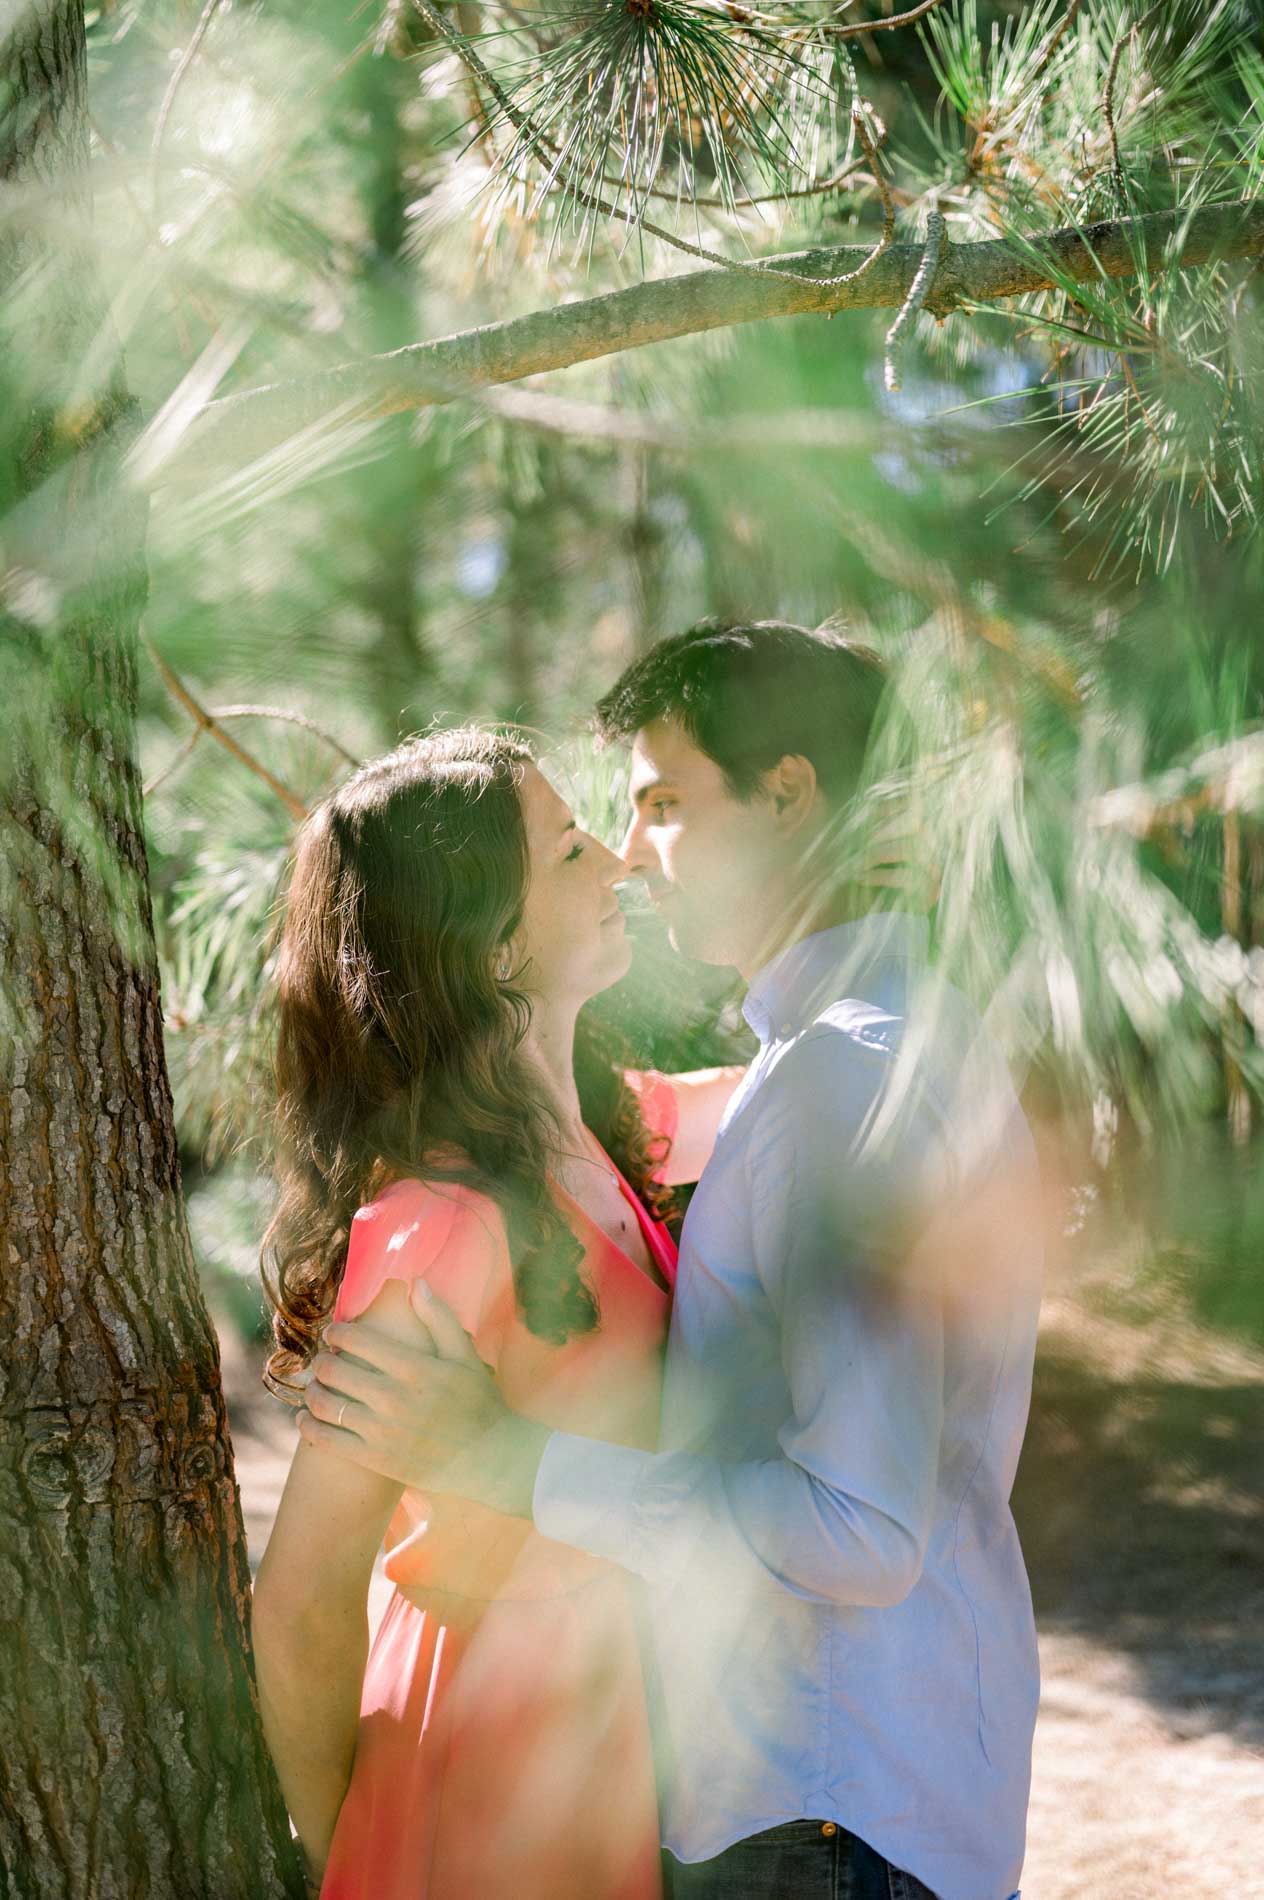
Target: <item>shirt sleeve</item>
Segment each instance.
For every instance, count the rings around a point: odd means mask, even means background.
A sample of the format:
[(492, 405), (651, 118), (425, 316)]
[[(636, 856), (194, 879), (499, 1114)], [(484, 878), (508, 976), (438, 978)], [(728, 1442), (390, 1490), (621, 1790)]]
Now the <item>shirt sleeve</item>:
[(857, 1606), (900, 1602), (920, 1575), (932, 1519), (943, 1411), (943, 1304), (932, 1263), (918, 1245), (933, 1181), (942, 1180), (940, 1119), (932, 1103), (907, 1092), (901, 1104), (892, 1099), (893, 1056), (826, 1026), (794, 1046), (760, 1092), (747, 1156), (756, 1272), (776, 1318), (792, 1409), (778, 1435), (780, 1456), (728, 1463), (688, 1453), (649, 1454), (559, 1432), (546, 1445), (535, 1488), (534, 1521), (545, 1534), (611, 1559), (661, 1587), (688, 1587), (692, 1576), (712, 1589), (769, 1581), (803, 1597)]
[[(624, 1070), (624, 1079), (637, 1096), (645, 1126), (652, 1135), (664, 1138), (669, 1145), (675, 1141), (679, 1125), (679, 1103), (671, 1078), (656, 1070)], [(662, 1181), (668, 1158), (666, 1153), (651, 1172), (653, 1179)]]

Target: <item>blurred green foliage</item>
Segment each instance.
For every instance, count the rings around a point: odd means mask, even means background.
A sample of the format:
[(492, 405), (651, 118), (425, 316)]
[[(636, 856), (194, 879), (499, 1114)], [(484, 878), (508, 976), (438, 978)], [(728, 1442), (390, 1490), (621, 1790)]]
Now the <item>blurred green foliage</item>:
[[(402, 3), (163, 7), (121, 0), (89, 18), (96, 250), (145, 428), (133, 469), (152, 494), (147, 638), (190, 695), (275, 783), (197, 727), (144, 650), (139, 727), (170, 1063), (201, 1257), (239, 1275), (267, 1213), (248, 1184), (266, 1164), (267, 950), (296, 819), (348, 766), (432, 722), (484, 715), (540, 728), (576, 808), (611, 842), (621, 831), (622, 766), (577, 738), (590, 703), (634, 652), (705, 613), (846, 624), (885, 653), (899, 677), (904, 717), (876, 768), (914, 788), (925, 855), (942, 876), (935, 935), (947, 969), (983, 1002), (1029, 1083), (1091, 1127), (1125, 1126), (1153, 1145), (1203, 1125), (1248, 1135), (1264, 1002), (1264, 587), (1260, 534), (1263, 350), (1258, 265), (1246, 258), (1184, 272), (1168, 265), (914, 323), (893, 391), (883, 373), (889, 311), (778, 319), (623, 351), (522, 384), (375, 421), (332, 410), (268, 450), (174, 474), (166, 460), (204, 401), (692, 267), (671, 234), (736, 259), (821, 243), (876, 242), (889, 192), (901, 240), (917, 239), (936, 205), (955, 244), (1001, 235), (1018, 248), (1053, 226), (1258, 197), (1264, 180), (1264, 27), (1256, 0), (1178, 0), (1149, 10), (1114, 0), (946, 0), (916, 26), (842, 41), (834, 29), (882, 17), (880, 0), (840, 9), (787, 3), (759, 16), (697, 0), (640, 10), (605, 0), (537, 8), (470, 0), (424, 14)], [(689, 1067), (742, 1048), (731, 979), (675, 965), (638, 916), (638, 965), (609, 1005), (640, 1036), (646, 1060)], [(1251, 1246), (1255, 1203), (1226, 1195), (1226, 1226), (1199, 1239), (1203, 1259)], [(1229, 1322), (1237, 1293), (1206, 1291), (1207, 1316)], [(878, 151), (881, 185), (858, 142), (857, 111)], [(669, 27), (681, 80), (666, 85)]]

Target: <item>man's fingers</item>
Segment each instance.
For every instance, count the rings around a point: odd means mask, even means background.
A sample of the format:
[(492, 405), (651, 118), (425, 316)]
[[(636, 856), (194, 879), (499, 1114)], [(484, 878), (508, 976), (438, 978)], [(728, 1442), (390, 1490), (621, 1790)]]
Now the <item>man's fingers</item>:
[(429, 1340), (429, 1332), (418, 1325), (415, 1343), (402, 1341), (383, 1333), (366, 1320), (334, 1322), (326, 1326), (323, 1337), (326, 1345), (337, 1349), (337, 1356), (350, 1355), (402, 1382), (415, 1383), (436, 1350)]
[(418, 1276), (410, 1289), (410, 1304), (429, 1330), (437, 1352), (442, 1358), (481, 1369), (483, 1365), (467, 1333), (452, 1309)]
[(312, 1378), (307, 1387), (309, 1394), (317, 1384), (332, 1392), (365, 1401), (371, 1405), (390, 1376), (379, 1369), (362, 1364), (347, 1351), (327, 1351), (316, 1354), (311, 1366)]

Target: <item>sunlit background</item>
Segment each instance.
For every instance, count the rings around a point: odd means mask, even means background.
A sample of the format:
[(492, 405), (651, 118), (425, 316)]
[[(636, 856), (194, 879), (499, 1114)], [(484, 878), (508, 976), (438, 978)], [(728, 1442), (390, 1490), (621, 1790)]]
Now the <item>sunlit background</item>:
[[(1011, 4), (950, 0), (910, 27), (839, 42), (816, 5), (758, 13), (676, 0), (640, 31), (678, 34), (687, 85), (641, 110), (626, 89), (583, 85), (604, 47), (632, 73), (631, 8), (461, 1), (439, 12), (394, 1), (162, 7), (125, 1), (89, 17), (94, 240), (138, 411), (130, 478), (152, 500), (139, 710), (166, 1033), (194, 1242), (221, 1333), (255, 1560), (283, 1469), (288, 1425), (257, 1385), (264, 1329), (256, 1264), (270, 1205), (265, 1121), (269, 938), (297, 820), (350, 766), (431, 723), (484, 715), (530, 725), (583, 818), (617, 839), (624, 767), (582, 738), (592, 700), (634, 653), (705, 614), (843, 625), (882, 651), (899, 677), (921, 854), (940, 880), (936, 948), (1006, 1044), (1047, 1161), (1051, 1253), (1044, 1343), (1016, 1504), (1041, 1620), (1046, 1682), (1026, 1890), (1038, 1900), (1251, 1890), (1248, 1814), (1264, 1800), (1264, 1516), (1258, 1474), (1264, 1411), (1264, 1190), (1257, 1158), (1264, 978), (1260, 267), (1249, 257), (1183, 273), (1161, 254), (1139, 273), (914, 321), (890, 350), (891, 309), (765, 320), (613, 352), (590, 362), (370, 419), (318, 379), (335, 366), (707, 265), (669, 238), (733, 259), (827, 244), (918, 241), (936, 210), (953, 245), (1118, 217), (1259, 198), (1264, 177), (1264, 29), (1256, 0)], [(687, 1068), (743, 1053), (731, 980), (674, 964), (637, 915), (638, 963), (614, 1006), (639, 1035), (644, 1061)], [(274, 382), (295, 386), (291, 427), (202, 432), (204, 403)], [(881, 0), (839, 14), (880, 19)]]

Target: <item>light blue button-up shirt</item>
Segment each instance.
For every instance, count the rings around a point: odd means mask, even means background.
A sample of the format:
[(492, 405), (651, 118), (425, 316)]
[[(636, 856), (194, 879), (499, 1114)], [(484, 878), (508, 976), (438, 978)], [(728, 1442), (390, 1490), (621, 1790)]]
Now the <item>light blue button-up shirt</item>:
[(1034, 1146), (1003, 1063), (969, 1003), (927, 971), (925, 921), (884, 913), (802, 938), (759, 972), (742, 1007), (761, 1047), (729, 1108), (683, 1226), (657, 1455), (558, 1432), (548, 1439), (534, 1494), (534, 1520), (542, 1533), (621, 1563), (648, 1585), (654, 1634), (656, 1735), (664, 1758), (663, 1840), (681, 1861), (706, 1860), (741, 1838), (790, 1819), (833, 1819), (946, 1900), (1006, 1900), (1018, 1886), (1039, 1675), (1028, 1582), (1008, 1501), (1027, 1415), (1039, 1300), (1040, 1228)]

